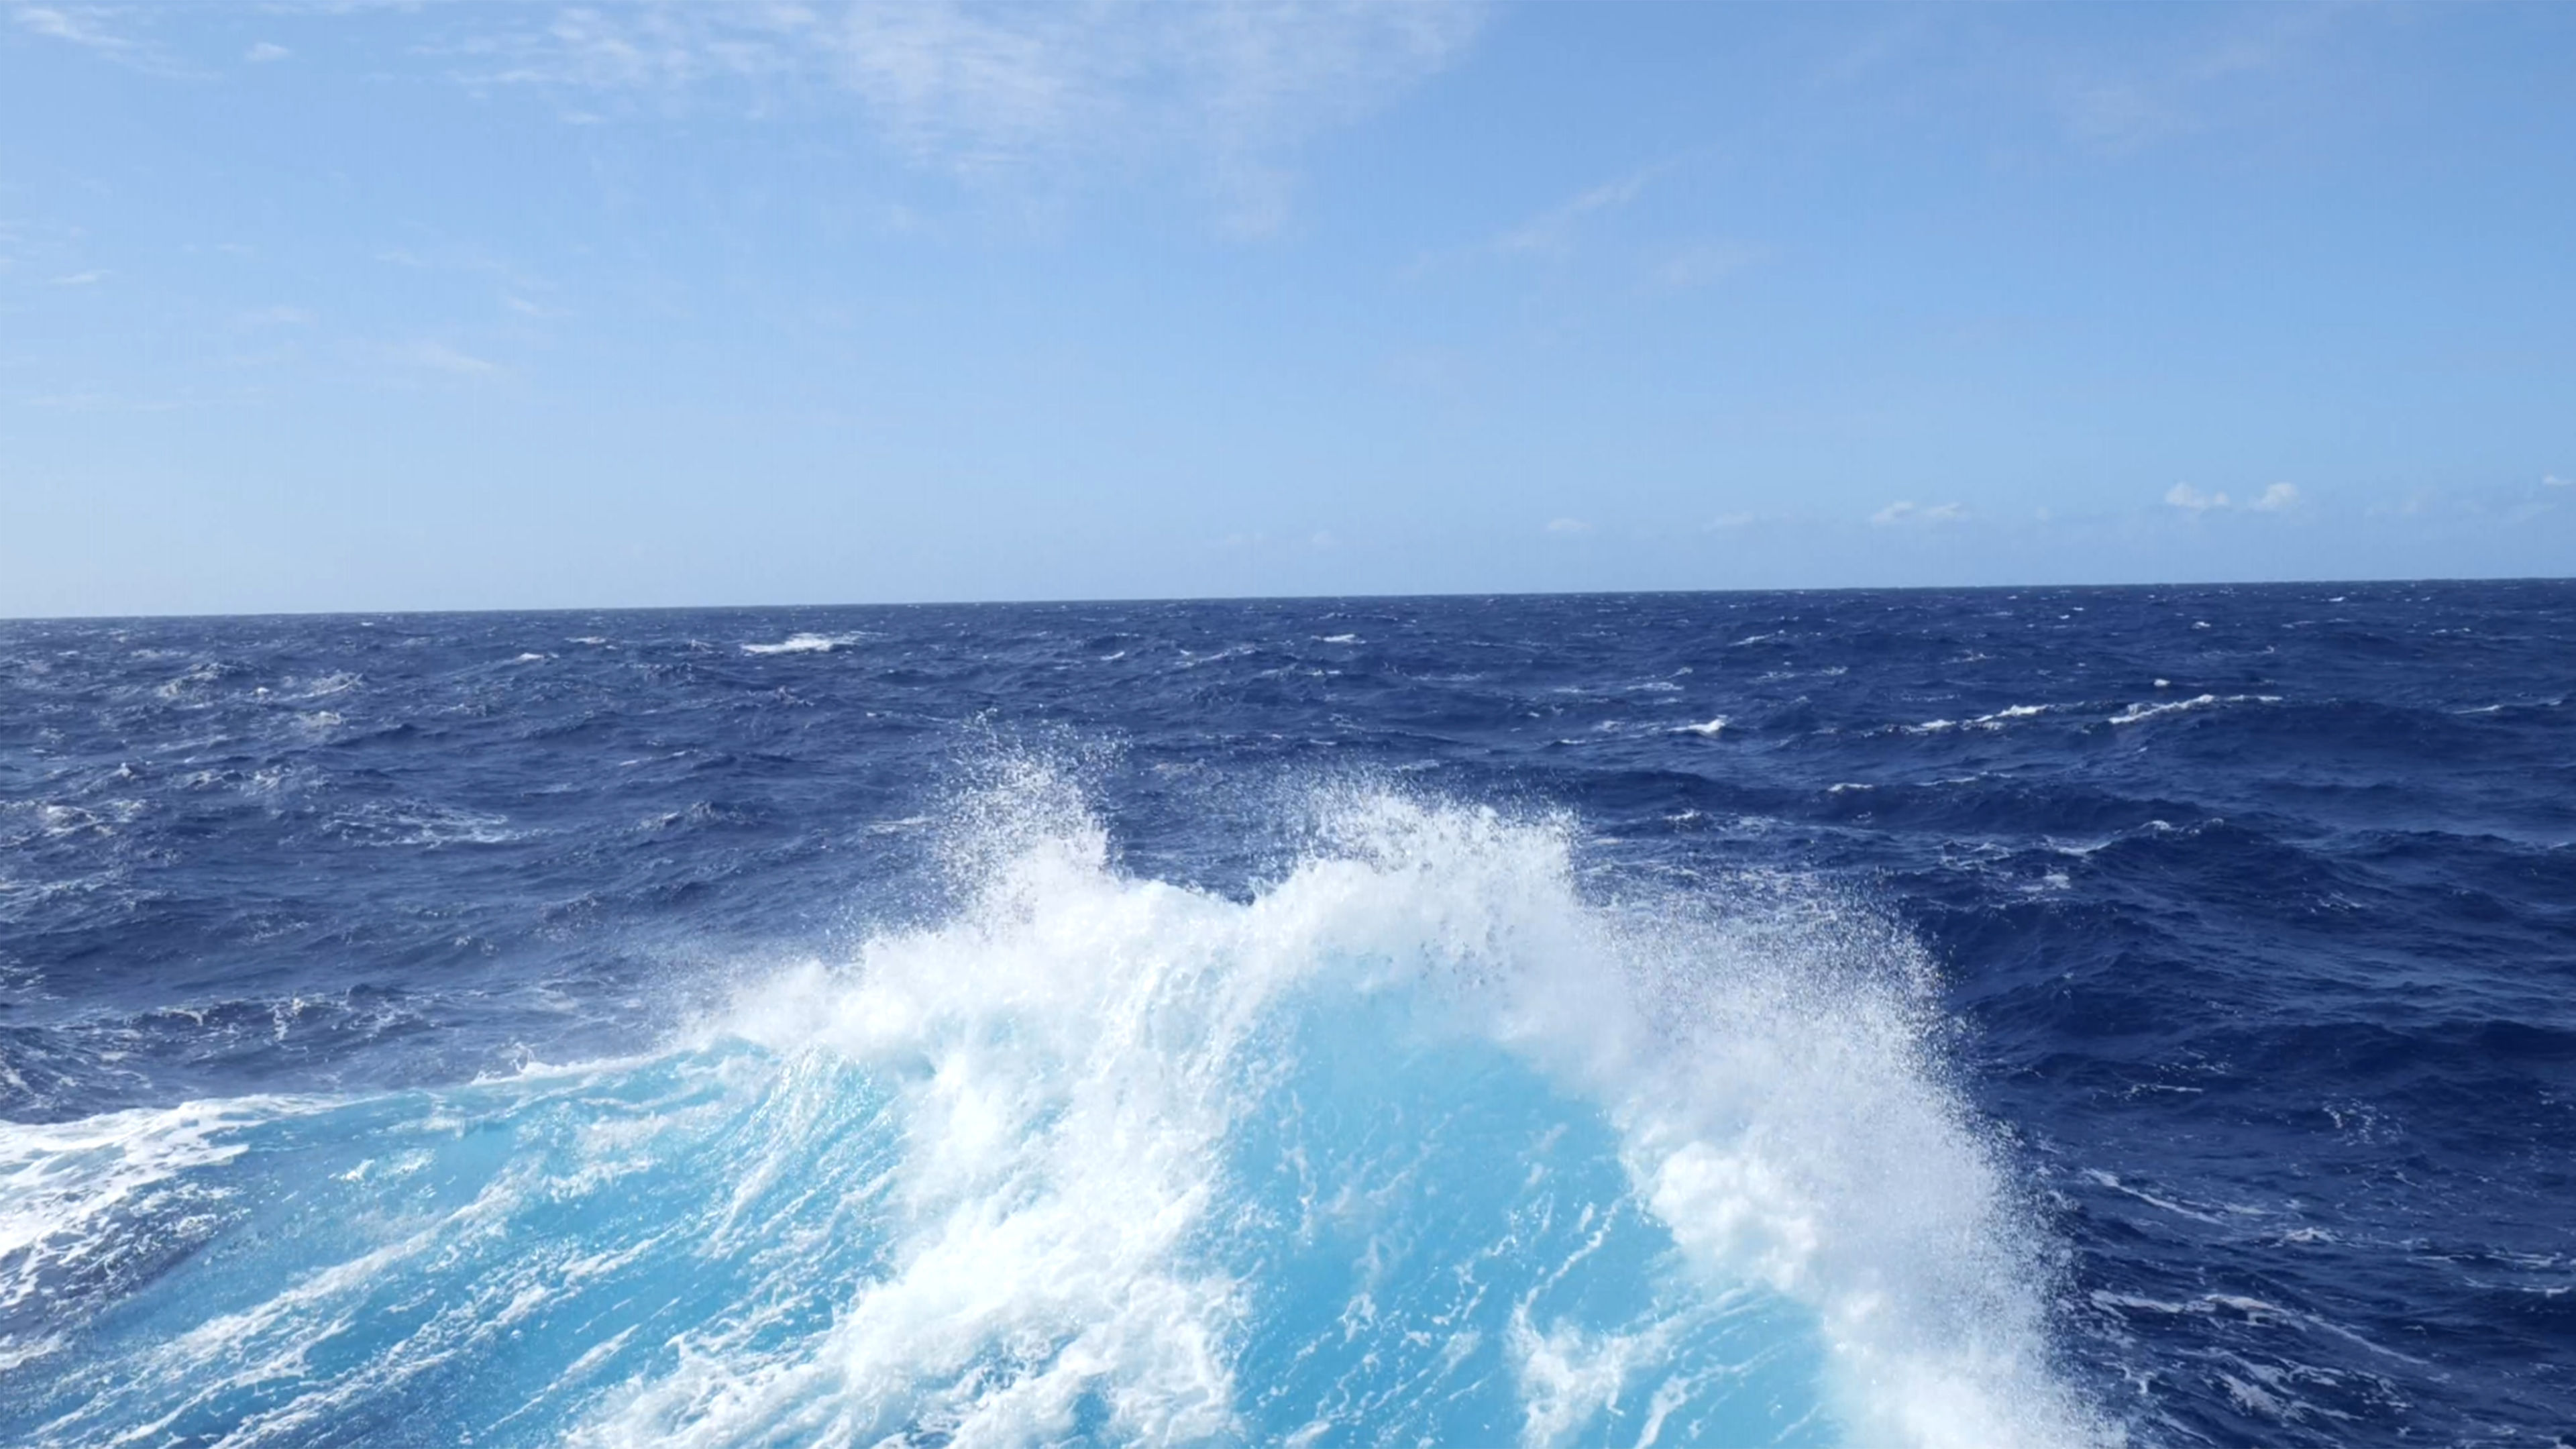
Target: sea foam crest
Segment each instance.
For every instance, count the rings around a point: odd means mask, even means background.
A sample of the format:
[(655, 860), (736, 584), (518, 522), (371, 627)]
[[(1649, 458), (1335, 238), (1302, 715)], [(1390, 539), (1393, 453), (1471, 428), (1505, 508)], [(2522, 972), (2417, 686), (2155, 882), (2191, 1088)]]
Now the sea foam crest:
[(743, 652), (755, 655), (770, 655), (816, 653), (827, 653), (862, 642), (867, 636), (862, 633), (851, 632), (830, 634), (798, 632), (781, 641), (769, 642), (745, 642), (739, 646)]
[[(2107, 1443), (2112, 1437), (2050, 1370), (2044, 1261), (1997, 1159), (1939, 1073), (1921, 954), (1867, 912), (1795, 882), (1749, 880), (1724, 902), (1654, 893), (1607, 902), (1579, 888), (1570, 828), (1363, 788), (1322, 792), (1304, 857), (1246, 900), (1123, 874), (1101, 823), (1046, 761), (1018, 761), (950, 814), (963, 906), (941, 924), (874, 935), (847, 962), (809, 964), (757, 982), (691, 1037), (654, 1056), (436, 1092), (118, 1122), (171, 1150), (119, 1149), (137, 1173), (100, 1179), (102, 1193), (197, 1177), (248, 1230), (159, 1276), (30, 1392), (29, 1366), (0, 1379), (0, 1430), (27, 1443), (86, 1443), (156, 1424), (213, 1442), (313, 1442), (375, 1422), (486, 1444), (1741, 1443), (1991, 1449)], [(124, 1218), (53, 1203), (48, 1233), (97, 1222), (100, 1253)], [(59, 1182), (40, 1141), (18, 1138), (13, 1182)]]
[[(960, 1442), (1018, 1442), (1062, 1434), (1096, 1391), (1118, 1436), (1160, 1443), (1241, 1433), (1240, 1404), (1265, 1368), (1239, 1355), (1261, 1286), (1229, 1275), (1207, 1241), (1247, 1191), (1216, 1169), (1269, 1102), (1264, 1087), (1298, 1071), (1279, 1021), (1301, 1001), (1428, 997), (1437, 1028), (1498, 1045), (1601, 1114), (1636, 1205), (1668, 1236), (1704, 1305), (1759, 1290), (1804, 1307), (1822, 1344), (1822, 1417), (1853, 1445), (2072, 1445), (2105, 1436), (2049, 1371), (2039, 1259), (1994, 1160), (1929, 1058), (1920, 955), (1898, 934), (1795, 890), (1753, 914), (1726, 921), (1667, 897), (1623, 908), (1587, 903), (1576, 888), (1568, 828), (1375, 792), (1341, 792), (1320, 803), (1321, 849), (1248, 903), (1121, 875), (1109, 866), (1105, 832), (1038, 769), (1013, 798), (984, 799), (974, 850), (985, 873), (968, 912), (936, 930), (877, 938), (846, 968), (807, 967), (746, 996), (725, 1028), (786, 1057), (819, 1047), (897, 1085), (905, 1136), (894, 1269), (789, 1365), (710, 1357), (631, 1396), (597, 1426), (603, 1440), (632, 1443), (721, 1422), (756, 1436), (819, 1398), (877, 1406), (927, 1383), (964, 1391), (938, 1415)], [(1537, 1321), (1522, 1301), (1507, 1332), (1526, 1443), (1573, 1440), (1646, 1374), (1661, 1374), (1659, 1422), (1690, 1383), (1663, 1344), (1695, 1310), (1670, 1303), (1617, 1331)], [(997, 1344), (1049, 1346), (1000, 1393), (975, 1368)], [(1327, 1416), (1300, 1426), (1312, 1438), (1366, 1430)], [(1337, 1184), (1309, 1183), (1307, 1214)], [(874, 1407), (849, 1426), (888, 1427)]]
[(244, 1149), (224, 1139), (227, 1129), (292, 1108), (280, 1098), (240, 1103), (193, 1103), (170, 1109), (121, 1111), (60, 1124), (0, 1124), (0, 1375), (46, 1357), (62, 1347), (61, 1331), (80, 1307), (194, 1247), (212, 1222), (173, 1185), (189, 1170), (225, 1163)]

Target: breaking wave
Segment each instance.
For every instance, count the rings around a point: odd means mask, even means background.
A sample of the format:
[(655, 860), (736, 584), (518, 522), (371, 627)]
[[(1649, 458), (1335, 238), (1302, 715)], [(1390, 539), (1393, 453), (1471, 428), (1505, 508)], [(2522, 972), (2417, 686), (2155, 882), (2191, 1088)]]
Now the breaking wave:
[(345, 1098), (249, 1098), (0, 1130), (0, 1439), (27, 1444), (348, 1442), (375, 1436), (484, 1444), (1569, 1443), (2007, 1448), (2112, 1441), (2050, 1361), (2051, 1259), (1997, 1150), (1945, 1081), (1927, 962), (1904, 934), (1831, 891), (1773, 876), (1690, 892), (1586, 883), (1570, 826), (1358, 787), (1319, 792), (1301, 857), (1244, 900), (1124, 873), (1078, 790), (1044, 762), (1022, 762), (946, 826), (960, 905), (939, 924), (875, 934), (848, 957), (773, 973), (657, 1053), (446, 1088)]

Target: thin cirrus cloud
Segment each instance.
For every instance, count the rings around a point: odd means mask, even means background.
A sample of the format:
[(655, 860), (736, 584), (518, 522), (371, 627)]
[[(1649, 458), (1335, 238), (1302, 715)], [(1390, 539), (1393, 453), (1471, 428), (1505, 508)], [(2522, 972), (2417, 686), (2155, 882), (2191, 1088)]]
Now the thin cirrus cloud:
[[(1586, 230), (1635, 203), (1673, 164), (1668, 162), (1643, 168), (1588, 188), (1494, 235), (1486, 247), (1502, 258), (1564, 260), (1576, 254)], [(1647, 269), (1648, 280), (1656, 287), (1677, 291), (1704, 287), (1768, 259), (1767, 249), (1735, 241), (1714, 240), (1697, 242), (1672, 251)]]
[(91, 3), (36, 5), (23, 3), (1, 7), (21, 32), (84, 49), (94, 57), (135, 70), (167, 78), (200, 77), (203, 70), (183, 61), (160, 45), (152, 34), (153, 22), (165, 18), (168, 7), (158, 10), (132, 4)]
[(111, 26), (111, 13), (102, 7), (86, 5), (66, 6), (21, 5), (12, 7), (11, 16), (20, 28), (30, 33), (112, 55), (125, 55), (135, 50), (134, 42)]
[(1734, 243), (1704, 243), (1684, 248), (1666, 259), (1655, 271), (1655, 280), (1668, 289), (1685, 290), (1708, 285), (1766, 260), (1769, 254), (1764, 248)]
[(2265, 94), (2269, 76), (2306, 58), (2342, 23), (2341, 6), (2263, 6), (2214, 12), (2219, 18), (2177, 51), (2081, 61), (2070, 56), (2036, 63), (2051, 73), (2057, 112), (2070, 138), (2088, 150), (2115, 155), (2135, 153), (2166, 141), (2208, 130), (2253, 96)]
[(1655, 175), (1655, 167), (1593, 186), (1502, 232), (1493, 239), (1492, 250), (1504, 255), (1537, 256), (1563, 256), (1573, 250), (1577, 230), (1588, 216), (1622, 209), (1639, 197)]
[(1187, 155), (1209, 170), (1238, 229), (1267, 231), (1285, 215), (1284, 155), (1309, 136), (1362, 117), (1451, 63), (1476, 38), (1483, 16), (1477, 0), (1379, 4), (1356, 0), (1229, 0), (1199, 5), (1116, 0), (1080, 5), (862, 1), (844, 5), (645, 6), (565, 9), (543, 24), (474, 38), (461, 46), (469, 82), (670, 95), (723, 84), (804, 93), (817, 83), (855, 96), (890, 144), (913, 163), (977, 179), (1026, 174), (1090, 156)]
[[(1055, 5), (1021, 0), (849, 0), (836, 4), (637, 2), (521, 9), (453, 6), (460, 19), (435, 45), (405, 48), (444, 56), (455, 79), (480, 89), (519, 85), (669, 105), (703, 89), (752, 90), (759, 111), (827, 93), (853, 96), (892, 148), (914, 164), (976, 180), (1062, 178), (1086, 160), (1130, 170), (1139, 159), (1178, 158), (1204, 172), (1234, 230), (1272, 231), (1286, 218), (1290, 154), (1311, 136), (1363, 118), (1463, 56), (1482, 28), (1486, 0), (1210, 0), (1206, 3), (1117, 0)], [(152, 70), (182, 68), (136, 37), (158, 15), (133, 4), (14, 5), (4, 11), (20, 29)], [(415, 0), (272, 0), (258, 10), (337, 18), (345, 23), (449, 9)], [(288, 47), (262, 39), (239, 56), (254, 66), (288, 59)]]
[(438, 341), (424, 340), (387, 349), (386, 356), (389, 361), (434, 373), (460, 378), (493, 376), (502, 370), (497, 363), (465, 353)]

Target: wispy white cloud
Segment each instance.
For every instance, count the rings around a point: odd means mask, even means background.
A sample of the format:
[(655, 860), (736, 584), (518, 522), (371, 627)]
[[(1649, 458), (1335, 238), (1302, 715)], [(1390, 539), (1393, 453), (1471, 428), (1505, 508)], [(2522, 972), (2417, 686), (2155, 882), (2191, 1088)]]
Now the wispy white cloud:
[(199, 405), (201, 400), (189, 398), (142, 398), (95, 391), (52, 393), (21, 396), (14, 400), (28, 407), (69, 412), (168, 413)]
[(93, 269), (57, 276), (51, 279), (51, 285), (62, 287), (81, 287), (94, 285), (112, 274), (105, 270)]
[(1681, 291), (1707, 285), (1762, 262), (1768, 254), (1764, 249), (1744, 244), (1711, 242), (1687, 247), (1669, 257), (1655, 269), (1655, 280), (1663, 286)]
[(2295, 508), (2302, 499), (2296, 486), (2287, 482), (2277, 482), (2268, 486), (2260, 496), (2248, 502), (2245, 506), (2254, 511), (2281, 512)]
[(151, 8), (129, 4), (79, 4), (47, 5), (8, 4), (5, 11), (21, 31), (84, 49), (96, 57), (149, 73), (184, 76), (198, 72), (149, 41), (149, 25), (156, 17)]
[(2129, 151), (2195, 127), (2192, 117), (2160, 88), (2131, 78), (2085, 78), (2062, 82), (2057, 102), (2068, 129), (2082, 143), (2110, 151)]
[(1494, 251), (1505, 254), (1556, 256), (1571, 252), (1578, 227), (1588, 216), (1625, 207), (1643, 193), (1659, 168), (1650, 168), (1594, 186), (1499, 234), (1492, 243)]
[(1903, 526), (1936, 526), (1964, 521), (1969, 515), (1963, 504), (1952, 502), (1936, 505), (1925, 505), (1910, 501), (1899, 501), (1889, 504), (1870, 517), (1871, 524), (1882, 527)]
[(1586, 534), (1593, 531), (1593, 525), (1586, 521), (1571, 517), (1558, 517), (1545, 524), (1545, 531), (1551, 534), (1562, 536), (1570, 536)]
[[(970, 178), (1062, 186), (1096, 160), (1109, 172), (1174, 161), (1202, 172), (1230, 226), (1252, 233), (1273, 229), (1286, 218), (1294, 154), (1303, 141), (1374, 111), (1457, 59), (1480, 31), (1488, 0), (1077, 0), (745, 0), (721, 4), (639, 0), (626, 4), (437, 7), (456, 17), (422, 39), (461, 81), (480, 87), (522, 85), (564, 91), (566, 118), (595, 122), (621, 112), (621, 97), (666, 109), (701, 91), (728, 89), (727, 105), (751, 91), (756, 110), (802, 104), (827, 93), (854, 97), (892, 147), (919, 165)], [(150, 70), (181, 68), (147, 41), (155, 14), (148, 5), (0, 3), (0, 10), (18, 27)], [(316, 14), (422, 10), (421, 0), (272, 0), (258, 9)], [(252, 65), (286, 60), (288, 47), (263, 39), (242, 55)]]
[(499, 287), (498, 304), (522, 315), (536, 317), (559, 315), (535, 299), (556, 290), (547, 279), (531, 273), (512, 261), (477, 248), (440, 245), (423, 250), (397, 246), (376, 252), (375, 260), (388, 265), (432, 273), (449, 273), (486, 278)]
[(136, 52), (136, 43), (114, 27), (115, 12), (105, 7), (85, 5), (67, 6), (20, 5), (13, 7), (12, 17), (20, 28), (31, 33), (108, 54), (122, 56)]
[(2258, 7), (2230, 16), (2226, 24), (2189, 54), (2178, 69), (2185, 79), (2211, 81), (2237, 75), (2271, 70), (2301, 58), (2330, 26), (2340, 19), (2337, 5)]
[(436, 340), (423, 340), (390, 348), (388, 354), (391, 360), (414, 367), (458, 377), (482, 377), (494, 375), (501, 370), (498, 364), (463, 352)]
[(2576, 486), (2576, 479), (2571, 479), (2558, 476), (2554, 474), (2545, 474), (2541, 480), (2544, 486), (2557, 487), (2567, 487)]
[(80, 228), (38, 218), (0, 218), (0, 275), (25, 265), (37, 276), (57, 277), (68, 274), (65, 269), (77, 267), (85, 238)]
[(2225, 492), (2206, 493), (2187, 483), (2177, 482), (2164, 496), (2164, 502), (2173, 507), (2197, 513), (2230, 507), (2229, 497)]
[(2218, 13), (2224, 17), (2177, 48), (2139, 58), (2133, 50), (2112, 65), (2066, 61), (2049, 68), (2056, 109), (2070, 137), (2087, 148), (2106, 153), (2129, 153), (2218, 125), (2238, 100), (2231, 86), (2266, 85), (2277, 90), (2277, 75), (2304, 62), (2346, 7), (2322, 5), (2254, 7)]
[(465, 45), (466, 80), (603, 92), (681, 93), (726, 83), (784, 95), (821, 83), (854, 94), (893, 145), (917, 163), (971, 177), (1036, 174), (1073, 159), (1107, 155), (1125, 163), (1158, 153), (1197, 158), (1223, 193), (1232, 223), (1255, 232), (1276, 225), (1285, 212), (1285, 157), (1302, 140), (1367, 113), (1451, 62), (1473, 39), (1483, 16), (1479, 0), (1225, 0), (1187, 4), (1132, 0), (1047, 5), (1015, 0), (862, 0), (841, 4), (644, 5), (621, 10), (566, 8), (541, 25), (479, 38)]

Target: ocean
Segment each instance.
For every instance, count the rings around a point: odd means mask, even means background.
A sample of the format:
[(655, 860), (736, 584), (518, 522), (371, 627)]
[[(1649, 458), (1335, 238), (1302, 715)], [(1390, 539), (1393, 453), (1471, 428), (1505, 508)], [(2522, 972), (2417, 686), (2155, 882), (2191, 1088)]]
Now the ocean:
[(2576, 583), (2524, 582), (758, 609), (0, 623), (0, 1442), (15, 1445), (1003, 1445), (2570, 1446), (2576, 1419)]

